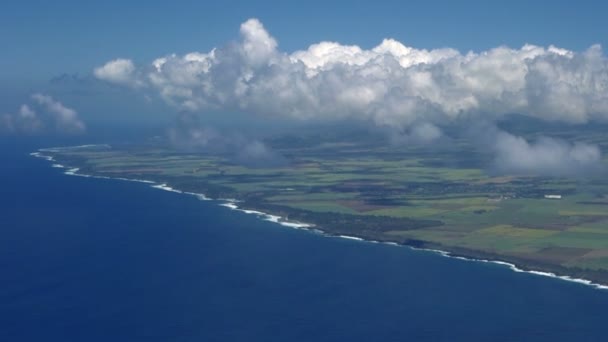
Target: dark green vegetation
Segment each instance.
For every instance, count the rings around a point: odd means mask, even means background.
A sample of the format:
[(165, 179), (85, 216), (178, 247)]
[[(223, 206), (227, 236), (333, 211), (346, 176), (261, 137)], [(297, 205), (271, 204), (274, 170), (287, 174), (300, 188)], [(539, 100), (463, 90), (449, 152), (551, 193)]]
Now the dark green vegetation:
[[(241, 166), (229, 156), (211, 153), (178, 152), (161, 143), (107, 148), (69, 148), (48, 152), (63, 164), (80, 167), (82, 173), (107, 176), (146, 179), (168, 184), (180, 190), (203, 193), (212, 198), (234, 198), (242, 201), (239, 206), (280, 215), (290, 220), (313, 223), (326, 232), (446, 250), (461, 255), (512, 261), (521, 267), (549, 271), (592, 279), (608, 284), (608, 181), (604, 177), (568, 178), (492, 175), (484, 171), (491, 157), (477, 150), (463, 140), (454, 139), (435, 147), (394, 146), (381, 139), (354, 139), (320, 134), (272, 138), (265, 142), (288, 160), (285, 166), (268, 168)], [(602, 130), (592, 129), (583, 135), (565, 130), (556, 130), (551, 134), (573, 140), (582, 135), (585, 141), (596, 143), (605, 151), (608, 141)], [(546, 194), (560, 194), (562, 199), (545, 199)], [(522, 130), (529, 139), (535, 136)]]

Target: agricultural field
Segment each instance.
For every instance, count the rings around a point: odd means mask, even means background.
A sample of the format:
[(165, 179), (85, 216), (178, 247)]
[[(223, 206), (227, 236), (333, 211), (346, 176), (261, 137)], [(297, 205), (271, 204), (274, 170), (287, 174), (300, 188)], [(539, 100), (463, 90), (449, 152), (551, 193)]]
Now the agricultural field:
[[(48, 151), (61, 164), (79, 167), (84, 174), (143, 179), (164, 183), (180, 190), (203, 193), (212, 198), (233, 198), (239, 200), (244, 208), (260, 210), (303, 222), (313, 223), (320, 229), (333, 234), (346, 234), (374, 240), (391, 241), (418, 247), (436, 248), (462, 255), (511, 261), (523, 267), (579, 276), (608, 283), (608, 178), (599, 176), (587, 177), (541, 177), (526, 175), (493, 174), (484, 168), (489, 157), (463, 141), (457, 140), (431, 150), (418, 146), (403, 147), (364, 139), (356, 142), (348, 139), (323, 139), (316, 136), (303, 136), (298, 139), (274, 138), (265, 141), (285, 162), (271, 167), (244, 165), (230, 155), (207, 152), (179, 151), (159, 142), (142, 144), (79, 148), (65, 148)], [(605, 148), (607, 141), (600, 133), (586, 135), (586, 139)], [(570, 137), (573, 133), (559, 131), (559, 136)], [(558, 195), (562, 198), (546, 198), (546, 195)]]

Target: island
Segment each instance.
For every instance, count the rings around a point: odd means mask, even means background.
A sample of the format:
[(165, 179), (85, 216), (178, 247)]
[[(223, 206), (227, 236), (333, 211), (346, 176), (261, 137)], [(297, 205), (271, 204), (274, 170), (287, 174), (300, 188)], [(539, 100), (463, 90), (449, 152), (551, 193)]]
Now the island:
[[(521, 269), (548, 272), (608, 285), (608, 179), (600, 175), (581, 177), (494, 174), (486, 168), (491, 156), (465, 139), (454, 138), (431, 149), (423, 145), (390, 143), (381, 135), (370, 135), (364, 138), (352, 132), (334, 133), (321, 131), (271, 137), (262, 142), (280, 158), (279, 162), (245, 163), (233, 152), (174, 148), (166, 139), (157, 137), (138, 144), (97, 145), (43, 149), (36, 153), (77, 174), (95, 176), (149, 181), (167, 188), (232, 203), (242, 209), (274, 215), (282, 220), (330, 234), (444, 251), (454, 256), (510, 262)], [(592, 142), (606, 149), (608, 139), (603, 130), (591, 128), (584, 134), (561, 127), (552, 134)], [(519, 132), (533, 138), (534, 132)]]

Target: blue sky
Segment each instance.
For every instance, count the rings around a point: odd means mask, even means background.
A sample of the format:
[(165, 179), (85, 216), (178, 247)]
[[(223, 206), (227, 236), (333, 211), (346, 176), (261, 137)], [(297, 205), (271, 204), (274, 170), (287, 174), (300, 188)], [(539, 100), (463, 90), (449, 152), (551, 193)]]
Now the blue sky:
[(0, 42), (3, 52), (0, 61), (4, 82), (39, 82), (61, 73), (87, 73), (95, 66), (115, 57), (127, 57), (139, 62), (147, 62), (161, 55), (206, 50), (236, 38), (240, 23), (251, 17), (258, 17), (278, 41), (281, 49), (287, 51), (302, 49), (315, 42), (329, 40), (369, 47), (376, 45), (384, 38), (392, 37), (409, 46), (420, 48), (452, 47), (462, 51), (483, 50), (503, 44), (516, 47), (529, 43), (545, 46), (551, 44), (578, 51), (583, 50), (595, 43), (605, 45), (608, 34), (608, 26), (604, 23), (608, 5), (602, 1), (405, 1), (253, 1), (154, 1), (138, 2), (114, 1), (4, 1), (0, 15)]

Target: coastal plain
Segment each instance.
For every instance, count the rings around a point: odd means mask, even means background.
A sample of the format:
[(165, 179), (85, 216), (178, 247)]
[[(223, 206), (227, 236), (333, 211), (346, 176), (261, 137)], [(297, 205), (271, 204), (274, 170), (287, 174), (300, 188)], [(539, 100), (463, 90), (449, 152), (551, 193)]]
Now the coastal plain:
[[(330, 234), (353, 236), (371, 240), (395, 242), (416, 247), (438, 249), (466, 257), (509, 261), (525, 269), (541, 270), (588, 279), (608, 285), (608, 180), (600, 174), (565, 177), (495, 173), (487, 166), (492, 164), (492, 156), (469, 144), (466, 140), (453, 138), (432, 149), (419, 145), (395, 145), (378, 138), (355, 139), (317, 133), (297, 137), (283, 136), (265, 139), (264, 143), (280, 158), (280, 162), (247, 164), (231, 153), (174, 149), (161, 140), (139, 144), (103, 145), (43, 150), (60, 164), (79, 168), (80, 173), (99, 176), (147, 180), (167, 184), (176, 189), (203, 194), (212, 198), (238, 200), (241, 208), (263, 211), (293, 221), (310, 223)], [(596, 143), (604, 150), (608, 142), (600, 130), (589, 130), (583, 140)], [(576, 137), (573, 132), (557, 131), (557, 136)]]

